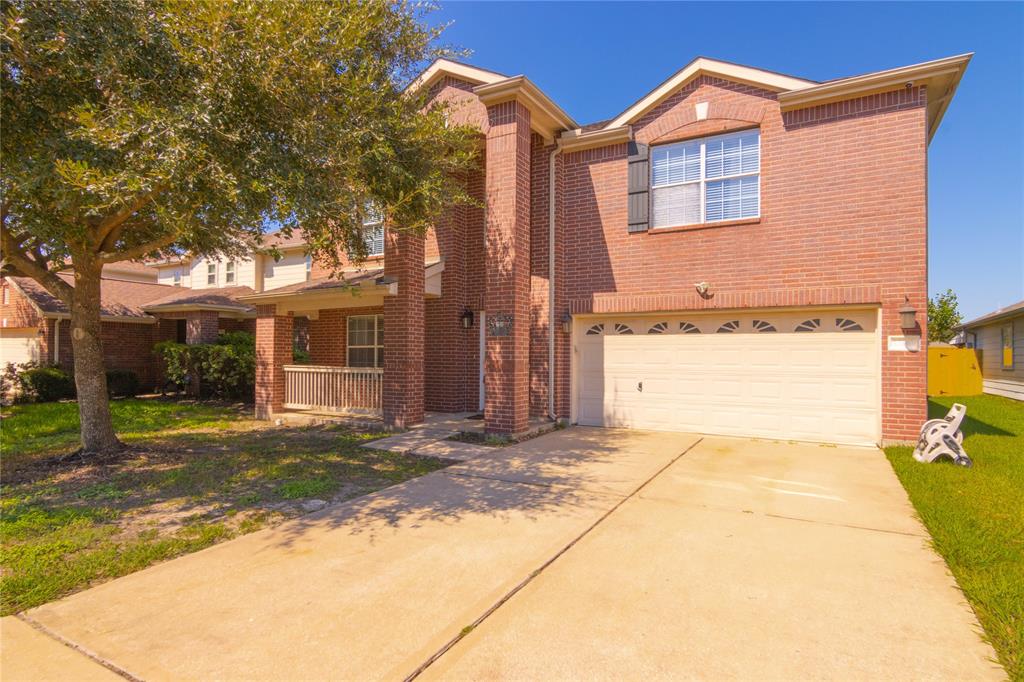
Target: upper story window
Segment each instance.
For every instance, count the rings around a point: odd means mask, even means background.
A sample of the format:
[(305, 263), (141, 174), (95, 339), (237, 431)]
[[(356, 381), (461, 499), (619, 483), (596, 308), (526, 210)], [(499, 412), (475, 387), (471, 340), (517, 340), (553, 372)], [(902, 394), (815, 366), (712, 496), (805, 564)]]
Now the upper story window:
[(173, 272), (173, 285), (180, 287), (182, 279), (182, 274), (180, 269), (175, 269)]
[(235, 261), (229, 261), (226, 263), (225, 280), (227, 284), (231, 284), (235, 283)]
[(311, 255), (305, 255), (305, 277), (307, 281), (311, 279), (312, 263), (312, 259)]
[(760, 159), (759, 131), (752, 130), (653, 147), (651, 153), (652, 226), (656, 228), (759, 217), (760, 202), (759, 185)]
[(10, 304), (10, 298), (9, 287), (5, 284), (3, 287), (2, 301), (4, 305)]
[(217, 267), (215, 262), (209, 262), (207, 265), (207, 285), (217, 285)]
[(363, 223), (363, 231), (367, 252), (367, 256), (381, 256), (384, 252), (384, 233), (383, 218), (380, 213), (371, 209)]

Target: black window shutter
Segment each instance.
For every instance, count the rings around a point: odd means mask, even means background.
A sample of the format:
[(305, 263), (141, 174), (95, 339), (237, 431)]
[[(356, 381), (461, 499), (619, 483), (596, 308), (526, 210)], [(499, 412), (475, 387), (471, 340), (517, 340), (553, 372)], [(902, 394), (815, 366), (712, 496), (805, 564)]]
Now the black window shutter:
[(628, 145), (628, 229), (629, 233), (642, 232), (649, 230), (649, 180), (650, 176), (648, 150), (647, 145), (631, 141)]

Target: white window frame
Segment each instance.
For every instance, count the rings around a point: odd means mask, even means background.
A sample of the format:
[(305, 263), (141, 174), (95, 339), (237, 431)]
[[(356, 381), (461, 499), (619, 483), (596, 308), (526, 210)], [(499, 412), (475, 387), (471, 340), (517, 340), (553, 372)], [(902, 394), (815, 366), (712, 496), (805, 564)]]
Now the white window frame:
[(229, 261), (226, 263), (225, 278), (225, 284), (232, 284), (236, 283), (236, 265), (235, 261)]
[[(649, 158), (649, 213), (652, 229), (668, 229), (675, 227), (742, 220), (758, 220), (761, 216), (761, 187), (760, 178), (762, 166), (760, 129), (746, 129), (724, 134), (685, 140), (651, 147)], [(756, 215), (737, 218), (725, 218), (708, 221), (706, 215), (707, 183), (746, 177), (758, 177), (757, 210)], [(752, 132), (756, 132), (758, 136), (758, 172), (718, 176), (710, 179), (706, 177), (706, 147), (708, 142), (717, 140), (748, 135)], [(676, 223), (668, 225), (654, 225), (654, 205), (655, 189), (694, 184), (699, 184), (700, 218), (698, 222), (688, 223)], [(700, 179), (655, 185), (654, 180), (654, 150), (678, 146), (690, 145), (700, 143)]]
[(312, 259), (311, 255), (307, 254), (305, 257), (305, 273), (306, 281), (309, 281), (311, 279)]
[[(374, 349), (374, 363), (373, 368), (379, 368), (383, 367), (383, 352), (378, 353), (378, 350), (383, 351), (382, 327), (383, 321), (383, 315), (379, 314), (373, 315), (354, 315), (346, 317), (346, 365), (352, 368), (351, 355), (352, 349), (365, 349), (370, 348)], [(350, 330), (351, 320), (356, 319), (373, 319), (374, 344), (370, 345), (366, 345), (362, 344), (354, 345), (350, 343)], [(378, 365), (378, 357), (380, 357), (380, 361)]]
[[(218, 274), (217, 263), (214, 261), (208, 261), (207, 264), (206, 284), (216, 286), (218, 279)], [(211, 276), (213, 279), (211, 282)]]
[(172, 277), (174, 286), (180, 287), (182, 283), (182, 273), (180, 268), (173, 269)]
[[(363, 236), (367, 249), (367, 257), (383, 256), (384, 252), (383, 225), (382, 221), (374, 223), (364, 223), (363, 232)], [(379, 242), (379, 250), (374, 247)], [(377, 236), (378, 231), (380, 235), (379, 240)]]

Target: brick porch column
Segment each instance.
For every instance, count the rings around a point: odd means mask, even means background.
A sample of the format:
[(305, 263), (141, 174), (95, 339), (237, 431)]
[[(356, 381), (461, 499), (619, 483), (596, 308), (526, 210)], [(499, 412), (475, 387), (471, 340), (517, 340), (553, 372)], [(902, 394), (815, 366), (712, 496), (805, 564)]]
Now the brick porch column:
[(275, 305), (257, 306), (256, 333), (256, 368), (255, 405), (256, 419), (269, 419), (274, 413), (282, 411), (285, 395), (285, 380), (283, 366), (292, 362), (293, 352), (293, 315), (278, 315)]
[(397, 295), (384, 297), (384, 366), (382, 396), (384, 421), (387, 426), (402, 428), (420, 423), (424, 420), (424, 337), (425, 313), (424, 240), (421, 236), (389, 230), (385, 235), (384, 275), (397, 281)]
[(196, 344), (213, 343), (217, 340), (219, 329), (219, 314), (215, 311), (202, 310), (198, 311), (191, 311), (186, 313), (186, 344)]
[(485, 428), (490, 433), (517, 433), (527, 430), (529, 407), (530, 259), (530, 170), (531, 138), (529, 110), (517, 101), (508, 101), (488, 106), (489, 129), (486, 138), (486, 183), (485, 268), (486, 272), (485, 303), (488, 323), (485, 366)]

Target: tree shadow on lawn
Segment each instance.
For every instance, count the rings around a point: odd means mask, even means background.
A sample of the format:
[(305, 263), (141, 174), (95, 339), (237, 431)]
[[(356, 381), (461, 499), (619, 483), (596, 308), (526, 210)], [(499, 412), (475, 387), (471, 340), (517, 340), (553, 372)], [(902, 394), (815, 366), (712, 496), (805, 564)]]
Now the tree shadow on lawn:
[(16, 479), (5, 477), (0, 504), (0, 563), (3, 567), (0, 611), (7, 613), (22, 610), (160, 561), (306, 514), (311, 508), (345, 501), (436, 470), (452, 462), (370, 450), (361, 446), (378, 435), (327, 427), (284, 428), (240, 423), (232, 427), (146, 437), (115, 458), (83, 462), (50, 458), (19, 467)]
[(123, 518), (144, 510), (147, 518), (160, 517), (160, 509), (176, 519), (175, 524), (201, 517), (219, 517), (229, 512), (250, 509), (287, 512), (304, 498), (345, 499), (432, 471), (447, 462), (397, 455), (365, 449), (361, 445), (380, 434), (366, 434), (323, 427), (285, 428), (246, 428), (240, 430), (222, 429), (151, 436), (136, 442), (113, 458), (89, 460), (51, 458), (21, 468), (5, 481), (11, 495), (49, 506), (94, 507), (99, 505), (117, 512)]

